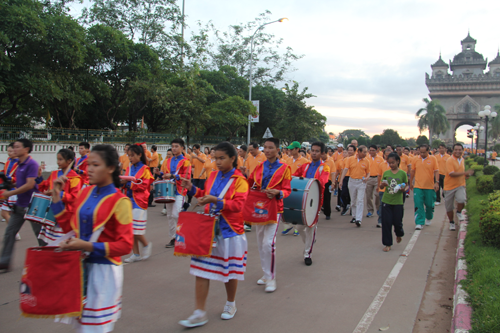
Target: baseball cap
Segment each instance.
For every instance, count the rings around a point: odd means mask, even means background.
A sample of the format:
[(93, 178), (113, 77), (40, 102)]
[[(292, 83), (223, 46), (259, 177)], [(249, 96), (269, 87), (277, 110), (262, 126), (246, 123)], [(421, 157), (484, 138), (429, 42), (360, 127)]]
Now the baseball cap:
[(286, 148), (291, 149), (299, 148), (300, 150), (301, 146), (300, 143), (296, 141), (294, 141)]
[(338, 144), (337, 146), (338, 148), (341, 147), (343, 148), (344, 147), (343, 144)]
[(260, 152), (261, 151), (264, 151), (264, 147), (259, 147)]

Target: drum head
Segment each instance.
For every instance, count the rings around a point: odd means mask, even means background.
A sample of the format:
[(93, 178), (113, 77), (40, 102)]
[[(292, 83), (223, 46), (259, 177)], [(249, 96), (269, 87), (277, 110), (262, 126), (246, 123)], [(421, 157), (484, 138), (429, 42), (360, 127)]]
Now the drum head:
[(305, 218), (304, 224), (310, 227), (314, 225), (318, 216), (320, 201), (320, 196), (321, 196), (319, 183), (316, 179), (311, 179), (311, 180), (307, 187), (309, 191), (304, 196), (304, 200), (303, 207), (304, 211), (303, 214)]

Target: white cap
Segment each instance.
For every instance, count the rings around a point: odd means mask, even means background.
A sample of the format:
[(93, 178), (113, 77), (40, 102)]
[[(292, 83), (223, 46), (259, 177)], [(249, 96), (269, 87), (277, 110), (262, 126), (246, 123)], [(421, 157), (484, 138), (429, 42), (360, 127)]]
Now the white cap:
[(260, 152), (261, 151), (264, 151), (264, 147), (259, 147)]
[(343, 144), (338, 144), (337, 147), (342, 147), (343, 148), (344, 147)]
[(241, 149), (241, 146), (237, 146), (237, 149)]

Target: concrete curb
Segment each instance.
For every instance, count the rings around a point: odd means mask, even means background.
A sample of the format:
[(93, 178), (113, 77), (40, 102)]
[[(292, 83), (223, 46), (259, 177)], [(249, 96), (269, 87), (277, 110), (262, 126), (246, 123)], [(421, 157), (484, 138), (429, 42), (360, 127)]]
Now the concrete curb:
[(460, 282), (466, 278), (467, 272), (467, 266), (464, 257), (464, 241), (467, 233), (468, 217), (464, 208), (462, 212), (465, 217), (465, 221), (459, 221), (459, 233), (456, 257), (455, 279), (454, 288), (454, 305), (451, 332), (454, 333), (468, 333), (471, 328), (471, 319), (472, 309), (466, 300), (468, 296), (467, 292), (461, 287)]

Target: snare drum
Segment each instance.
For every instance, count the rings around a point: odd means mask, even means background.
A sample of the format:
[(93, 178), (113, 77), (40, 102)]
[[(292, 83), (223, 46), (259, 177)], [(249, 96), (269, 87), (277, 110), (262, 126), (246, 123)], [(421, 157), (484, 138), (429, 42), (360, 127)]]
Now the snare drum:
[(320, 205), (321, 195), (319, 180), (300, 177), (292, 177), (291, 184), (292, 191), (288, 197), (283, 199), (284, 210), (283, 217), (284, 221), (289, 223), (305, 225), (309, 227), (314, 226), (317, 222), (320, 211)]
[(157, 203), (170, 203), (175, 202), (175, 194), (176, 186), (175, 182), (166, 180), (158, 180), (160, 181), (156, 181), (153, 183), (154, 189), (154, 201)]
[(40, 224), (53, 227), (56, 223), (55, 217), (50, 207), (52, 202), (52, 197), (39, 193), (33, 193), (28, 209), (24, 217), (27, 220), (34, 222), (40, 223)]

